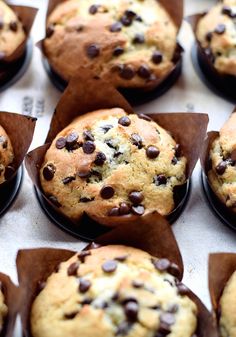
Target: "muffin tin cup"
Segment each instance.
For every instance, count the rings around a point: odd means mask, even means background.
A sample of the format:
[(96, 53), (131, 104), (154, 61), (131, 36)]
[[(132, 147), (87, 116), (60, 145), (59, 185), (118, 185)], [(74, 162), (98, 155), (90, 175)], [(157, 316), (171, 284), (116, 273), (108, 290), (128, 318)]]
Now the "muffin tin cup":
[[(51, 143), (58, 133), (63, 129), (76, 117), (81, 116), (91, 111), (102, 109), (107, 109), (117, 107), (123, 108), (129, 114), (134, 112), (128, 103), (120, 93), (116, 89), (111, 87), (109, 83), (97, 78), (91, 78), (84, 68), (84, 76), (75, 77), (70, 83), (60, 100), (53, 115), (50, 127), (46, 141), (46, 144), (28, 153), (26, 160), (26, 167), (31, 178), (38, 190), (38, 194), (41, 204), (45, 208), (45, 199), (51, 206), (52, 204), (42, 190), (39, 177), (39, 169), (42, 165), (45, 154)], [(191, 113), (157, 113), (148, 115), (162, 127), (170, 132), (176, 141), (181, 147), (182, 153), (187, 159), (186, 181), (190, 180), (192, 172), (199, 157), (205, 136), (209, 117), (205, 114)], [(129, 222), (133, 219), (138, 219), (138, 216), (132, 215), (118, 217), (99, 217), (93, 216), (92, 218), (95, 222), (112, 227), (116, 226), (117, 224)], [(173, 222), (180, 213), (187, 198), (189, 187), (189, 182), (184, 186), (185, 190), (177, 189), (176, 194), (180, 196), (177, 202), (176, 208), (171, 215)], [(77, 227), (84, 221), (78, 221), (75, 226)], [(58, 214), (61, 210), (52, 206)], [(54, 215), (51, 214), (51, 219), (55, 220)], [(44, 199), (40, 198), (42, 194)], [(49, 215), (47, 207), (47, 214)]]
[(211, 168), (210, 166), (209, 155), (212, 144), (217, 137), (219, 137), (219, 132), (215, 131), (207, 132), (207, 137), (204, 144), (203, 149), (201, 156), (201, 162), (202, 170), (201, 177), (203, 190), (209, 205), (214, 212), (224, 224), (225, 224), (236, 231), (236, 214), (221, 201), (212, 189), (210, 183), (208, 179), (208, 172)]
[(226, 284), (232, 275), (236, 270), (236, 253), (214, 253), (209, 255), (208, 272), (208, 277), (210, 294), (214, 315), (214, 319), (217, 325), (220, 317), (220, 307), (219, 303)]
[(17, 49), (10, 55), (3, 59), (0, 63), (0, 92), (4, 90), (8, 87), (14, 83), (23, 75), (27, 68), (29, 64), (32, 54), (32, 40), (29, 39), (29, 35), (38, 9), (31, 7), (23, 6), (9, 5), (19, 18), (23, 24), (26, 36), (25, 39)]
[(216, 69), (202, 47), (196, 36), (196, 30), (199, 20), (207, 13), (203, 13), (186, 17), (187, 21), (191, 24), (193, 31), (195, 35), (196, 42), (194, 44), (192, 48), (191, 55), (193, 64), (196, 71), (200, 78), (208, 88), (214, 92), (219, 96), (231, 102), (236, 103), (236, 96), (235, 92), (236, 82), (236, 76), (220, 74)]
[(23, 170), (21, 166), (32, 140), (36, 121), (37, 119), (26, 116), (13, 113), (6, 112), (0, 111), (0, 124), (5, 130), (11, 141), (12, 147), (13, 147), (14, 157), (13, 163), (10, 165), (14, 168), (14, 172), (10, 178), (0, 185), (0, 218), (7, 209), (15, 198), (20, 187), (23, 174)]
[(20, 299), (19, 288), (14, 285), (11, 280), (8, 276), (2, 273), (0, 273), (0, 277), (1, 289), (4, 295), (4, 301), (8, 308), (8, 311), (7, 315), (4, 320), (3, 329), (0, 335), (0, 337), (13, 337), (13, 335), (15, 324), (17, 314), (19, 311), (19, 305)]
[[(116, 228), (108, 233), (101, 236), (96, 240), (96, 244), (102, 245), (115, 244), (119, 244), (133, 247), (141, 249), (158, 258), (166, 258), (175, 263), (179, 266), (179, 275), (177, 277), (180, 282), (182, 280), (183, 270), (182, 258), (176, 241), (170, 227), (165, 219), (156, 213), (152, 213), (145, 219), (139, 217), (138, 225), (134, 220), (130, 225), (126, 224)], [(24, 337), (32, 337), (30, 330), (30, 313), (32, 304), (39, 291), (38, 285), (42, 282), (46, 281), (49, 275), (55, 271), (60, 263), (67, 260), (76, 253), (74, 251), (45, 248), (38, 249), (22, 250), (18, 252), (17, 259), (17, 266), (19, 282), (22, 295), (21, 300), (24, 305), (21, 306), (21, 315)], [(198, 325), (196, 333), (200, 337), (217, 337), (216, 329), (211, 315), (196, 295), (189, 290), (188, 295), (196, 304), (198, 308)], [(92, 244), (84, 249), (94, 249)], [(37, 267), (32, 268), (32, 263)]]

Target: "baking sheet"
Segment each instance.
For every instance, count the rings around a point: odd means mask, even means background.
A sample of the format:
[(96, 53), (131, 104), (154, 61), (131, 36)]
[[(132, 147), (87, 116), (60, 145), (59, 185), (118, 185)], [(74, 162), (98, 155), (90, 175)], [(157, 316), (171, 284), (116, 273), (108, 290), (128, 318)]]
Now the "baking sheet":
[[(193, 174), (191, 195), (186, 208), (173, 227), (177, 239), (181, 250), (185, 266), (184, 283), (193, 290), (210, 309), (210, 304), (207, 280), (207, 260), (209, 252), (236, 252), (236, 233), (222, 224), (212, 212), (206, 203), (201, 186), (200, 173), (200, 167), (199, 162)], [(9, 274), (13, 281), (17, 282), (15, 264), (16, 253), (18, 249), (37, 247), (57, 247), (75, 250), (83, 248), (85, 244), (64, 233), (50, 222), (40, 208), (34, 194), (32, 184), (29, 177), (25, 174), (21, 191), (13, 205), (0, 221), (0, 271)], [(190, 53), (193, 42), (193, 37), (190, 26), (185, 21), (180, 34), (180, 41), (185, 49), (183, 68), (183, 73), (173, 88), (160, 98), (137, 108), (136, 111), (144, 113), (159, 112), (191, 111), (208, 113), (210, 118), (208, 130), (218, 130), (227, 118), (233, 109), (233, 105), (212, 93), (197, 76), (192, 65)], [(31, 148), (41, 145), (44, 141), (47, 133), (52, 112), (61, 94), (53, 87), (44, 70), (41, 61), (40, 51), (35, 48), (31, 65), (21, 80), (8, 90), (0, 94), (0, 110), (6, 110), (14, 112), (29, 114), (38, 118), (35, 135)], [(35, 1), (29, 0), (20, 0), (13, 3), (38, 6), (40, 9), (32, 33), (34, 43), (44, 37), (44, 19), (46, 8), (46, 0), (39, 0)], [(210, 0), (185, 0), (185, 16), (201, 11), (207, 10), (216, 1)], [(18, 323), (14, 337), (21, 337)]]

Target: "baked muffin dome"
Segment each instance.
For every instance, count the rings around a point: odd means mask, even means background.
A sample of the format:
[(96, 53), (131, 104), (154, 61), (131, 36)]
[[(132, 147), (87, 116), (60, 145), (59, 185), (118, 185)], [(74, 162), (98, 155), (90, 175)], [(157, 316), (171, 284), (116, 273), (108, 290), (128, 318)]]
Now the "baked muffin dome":
[(236, 308), (236, 296), (235, 298), (236, 290), (236, 270), (232, 275), (225, 287), (221, 298), (220, 301), (221, 314), (220, 319), (220, 328), (221, 336), (224, 337), (236, 337), (236, 314), (235, 316)]
[(201, 45), (205, 50), (206, 53), (210, 58), (214, 66), (219, 73), (227, 75), (231, 75), (236, 76), (236, 0), (226, 0), (216, 5), (199, 21), (196, 32), (197, 38)]
[(209, 182), (213, 190), (224, 204), (229, 207), (236, 213), (236, 163), (235, 159), (236, 145), (236, 113), (233, 113), (230, 118), (225, 124), (220, 131), (219, 137), (213, 142), (212, 147), (210, 151), (210, 159), (212, 164), (212, 168), (208, 173)]
[(76, 73), (76, 69), (82, 66), (87, 66), (97, 76), (110, 81), (117, 87), (140, 88), (152, 86), (167, 76), (174, 66), (173, 59), (176, 48), (176, 38), (178, 29), (165, 9), (155, 0), (101, 0), (97, 3), (92, 0), (67, 0), (57, 6), (48, 18), (46, 38), (44, 42), (44, 51), (52, 67), (61, 77), (67, 81)]
[(190, 337), (194, 334), (197, 324), (197, 309), (195, 304), (186, 294), (186, 288), (180, 283), (168, 271), (176, 271), (176, 266), (165, 259), (157, 260), (144, 251), (124, 246), (106, 246), (101, 248), (85, 251), (75, 255), (66, 262), (61, 263), (58, 272), (53, 274), (47, 279), (46, 284), (33, 303), (31, 313), (31, 330), (33, 337), (90, 336), (102, 337), (123, 336), (132, 337), (136, 336), (143, 337), (165, 336), (178, 337)]
[(140, 115), (127, 115), (123, 109), (115, 108), (92, 112), (77, 118), (72, 123), (59, 133), (46, 153), (40, 172), (41, 185), (44, 192), (59, 210), (71, 219), (78, 221), (85, 211), (90, 217), (95, 218), (99, 217), (101, 221), (107, 222), (113, 216), (123, 216), (129, 214), (142, 215), (156, 210), (162, 215), (168, 215), (174, 208), (174, 187), (185, 183), (186, 158), (181, 155), (180, 147), (170, 135), (170, 134), (146, 116)]
[(23, 28), (22, 24), (13, 11), (4, 1), (0, 0), (0, 61), (11, 55), (21, 44), (25, 39), (26, 36)]
[(12, 167), (11, 169), (10, 165), (13, 161), (14, 157), (12, 145), (10, 140), (4, 129), (0, 126), (0, 184), (7, 180), (9, 176), (12, 172)]
[(3, 293), (1, 289), (1, 281), (0, 284), (0, 334), (3, 328), (4, 322), (4, 320), (7, 314), (8, 310), (6, 305), (4, 301), (5, 301)]

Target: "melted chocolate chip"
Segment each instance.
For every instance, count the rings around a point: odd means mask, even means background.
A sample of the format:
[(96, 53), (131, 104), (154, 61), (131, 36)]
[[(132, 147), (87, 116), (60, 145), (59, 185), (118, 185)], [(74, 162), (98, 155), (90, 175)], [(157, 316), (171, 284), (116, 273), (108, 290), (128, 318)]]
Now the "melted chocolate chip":
[(135, 72), (132, 66), (126, 65), (124, 65), (120, 67), (119, 70), (120, 77), (122, 77), (124, 79), (130, 80), (135, 76)]
[(83, 143), (82, 149), (83, 147), (83, 152), (86, 154), (91, 154), (95, 151), (96, 147), (94, 143), (95, 142), (89, 141), (84, 142), (86, 143)]
[(87, 178), (91, 176), (91, 172), (87, 169), (80, 169), (77, 173), (78, 176), (83, 179), (83, 178)]
[(127, 126), (126, 127), (130, 125), (131, 123), (131, 121), (128, 116), (124, 116), (120, 118), (119, 117), (118, 123), (123, 126)]
[(51, 24), (47, 27), (46, 32), (46, 37), (49, 38), (53, 35), (54, 31), (55, 31), (54, 26), (55, 25)]
[(103, 271), (107, 273), (111, 273), (115, 271), (117, 268), (117, 262), (114, 260), (107, 260), (107, 261), (103, 263), (102, 268)]
[(130, 205), (124, 202), (122, 202), (121, 204), (120, 202), (119, 213), (121, 215), (126, 215), (130, 213)]
[(220, 35), (224, 33), (226, 29), (226, 26), (223, 24), (218, 24), (214, 31), (215, 33)]
[(127, 260), (128, 256), (127, 254), (125, 255), (116, 257), (115, 259), (116, 261), (123, 262)]
[(104, 134), (106, 134), (109, 130), (113, 128), (113, 125), (105, 125), (103, 126), (102, 127), (103, 132), (104, 130)]
[(61, 137), (57, 139), (56, 144), (56, 148), (59, 149), (63, 149), (66, 145), (66, 138), (62, 137)]
[(134, 205), (138, 205), (143, 201), (144, 197), (142, 193), (143, 192), (136, 191), (132, 191), (129, 195), (129, 199)]
[(2, 17), (0, 17), (0, 30), (3, 29), (4, 25), (4, 22)]
[(140, 77), (144, 79), (148, 79), (151, 75), (151, 73), (149, 67), (147, 65), (143, 65), (139, 67), (138, 72), (137, 72)]
[(91, 298), (86, 298), (80, 303), (83, 305), (88, 305), (92, 303), (93, 301), (93, 299)]
[(79, 201), (83, 203), (85, 203), (90, 202), (95, 200), (94, 196), (93, 198), (82, 197), (82, 199), (81, 197)]
[(92, 59), (98, 57), (100, 53), (100, 49), (98, 45), (94, 44), (92, 44), (88, 46), (86, 52), (87, 52), (87, 56)]
[(101, 166), (105, 163), (106, 159), (106, 155), (102, 152), (98, 152), (96, 155), (95, 162), (94, 160), (95, 165), (100, 166)]
[(139, 205), (135, 206), (133, 206), (132, 205), (131, 210), (134, 215), (142, 216), (144, 214), (145, 210), (145, 209), (143, 205)]
[(118, 147), (114, 145), (112, 140), (106, 140), (105, 142), (107, 145), (108, 146), (113, 149), (116, 149)]
[(55, 196), (52, 195), (47, 198), (51, 201), (52, 204), (58, 208), (60, 208), (62, 206), (58, 200)]
[(146, 154), (148, 158), (153, 159), (157, 158), (159, 156), (160, 152), (155, 146), (148, 146), (146, 150)]
[(100, 5), (94, 5), (96, 4), (92, 5), (89, 7), (89, 13), (92, 15), (96, 14), (98, 10), (99, 6)]
[(17, 31), (18, 27), (17, 22), (15, 21), (11, 21), (9, 25), (10, 30), (11, 30), (15, 32)]
[(67, 177), (62, 180), (62, 181), (64, 185), (66, 185), (75, 180), (75, 177), (73, 176), (69, 176)]
[(165, 185), (167, 182), (167, 177), (166, 179), (165, 175), (161, 174), (154, 177), (154, 182), (156, 186)]
[(131, 135), (131, 140), (132, 144), (136, 146), (140, 149), (143, 147), (142, 140), (142, 139), (138, 134), (134, 133)]
[(86, 257), (91, 255), (91, 252), (88, 250), (84, 250), (80, 252), (78, 256), (78, 258), (83, 264), (85, 261), (85, 259)]
[(137, 321), (138, 316), (139, 306), (137, 302), (131, 301), (129, 302), (127, 302), (124, 307), (125, 314), (128, 320), (129, 321), (133, 322)]
[(230, 6), (225, 5), (225, 6), (222, 7), (222, 14), (224, 14), (228, 16), (231, 16), (232, 11)]
[(154, 51), (152, 55), (152, 58), (151, 59), (154, 64), (160, 64), (162, 61), (163, 60), (163, 56), (162, 56), (161, 52), (157, 51)]
[(110, 27), (110, 32), (118, 32), (122, 30), (122, 24), (120, 22), (117, 22), (113, 23)]
[(94, 141), (94, 137), (91, 132), (92, 131), (86, 130), (83, 132), (83, 136), (84, 140), (89, 141)]
[(113, 208), (109, 210), (108, 215), (111, 216), (119, 216), (119, 207), (113, 207)]
[(223, 175), (225, 173), (227, 166), (227, 162), (225, 161), (221, 161), (216, 167), (215, 169), (218, 175)]
[(89, 280), (81, 278), (80, 281), (79, 286), (79, 290), (81, 293), (85, 293), (89, 290), (91, 286), (91, 282)]
[(123, 54), (124, 52), (124, 48), (118, 46), (114, 48), (116, 49), (113, 50), (113, 56), (119, 56)]
[(138, 280), (134, 280), (133, 282), (132, 280), (132, 286), (135, 288), (143, 288), (144, 287), (144, 283), (143, 282)]
[(43, 172), (43, 176), (45, 180), (50, 181), (52, 180), (56, 171), (56, 167), (52, 164), (48, 164), (48, 165), (44, 167)]
[(80, 311), (76, 311), (69, 313), (65, 313), (64, 316), (65, 319), (74, 319), (79, 312)]
[(178, 312), (179, 308), (179, 305), (177, 304), (173, 304), (171, 305), (170, 305), (167, 311), (167, 312), (172, 313), (173, 313), (173, 314)]
[(138, 114), (138, 116), (139, 118), (147, 121), (150, 122), (153, 120), (148, 116), (144, 114)]
[(145, 38), (143, 34), (138, 33), (138, 34), (135, 35), (133, 39), (133, 43), (136, 44), (143, 44), (145, 42)]
[(162, 259), (157, 260), (153, 259), (151, 260), (154, 266), (158, 271), (162, 272), (168, 270), (168, 268), (169, 268), (171, 264), (169, 260), (164, 258)]
[(67, 271), (67, 275), (70, 276), (77, 276), (77, 272), (79, 267), (79, 262), (75, 262), (73, 263), (68, 267)]
[(112, 186), (105, 186), (101, 189), (100, 194), (103, 199), (109, 199), (113, 197), (115, 192)]
[(208, 32), (205, 36), (206, 40), (209, 42), (211, 42), (213, 36), (212, 32)]

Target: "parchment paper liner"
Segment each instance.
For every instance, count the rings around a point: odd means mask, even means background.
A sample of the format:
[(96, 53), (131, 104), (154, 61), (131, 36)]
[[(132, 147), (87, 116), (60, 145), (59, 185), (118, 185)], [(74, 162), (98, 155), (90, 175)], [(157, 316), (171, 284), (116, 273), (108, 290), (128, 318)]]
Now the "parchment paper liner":
[(2, 290), (5, 298), (4, 301), (8, 308), (8, 313), (4, 321), (3, 330), (1, 334), (0, 333), (0, 337), (12, 337), (13, 335), (14, 328), (15, 324), (16, 316), (19, 309), (19, 302), (20, 298), (19, 293), (19, 288), (14, 285), (11, 280), (8, 276), (2, 273), (0, 273), (0, 281), (2, 284)]
[(209, 273), (208, 278), (211, 301), (214, 313), (214, 317), (217, 322), (220, 317), (220, 308), (219, 304), (221, 296), (226, 285), (231, 276), (236, 270), (236, 253), (215, 253), (209, 255)]
[(190, 24), (194, 33), (197, 45), (199, 55), (203, 61), (207, 66), (209, 70), (210, 74), (217, 78), (217, 80), (222, 82), (223, 80), (224, 86), (229, 86), (229, 87), (234, 84), (235, 87), (236, 83), (236, 76), (224, 74), (219, 73), (204, 51), (204, 49), (198, 39), (197, 40), (196, 32), (199, 20), (207, 14), (207, 12), (202, 12), (204, 13), (200, 13), (190, 16), (186, 17), (186, 19)]
[[(157, 87), (172, 74), (177, 70), (177, 68), (181, 66), (181, 62), (183, 49), (177, 41), (175, 53), (174, 52), (173, 61), (174, 65), (170, 72), (163, 77), (164, 78), (159, 78), (154, 81), (151, 81), (144, 86), (146, 87), (141, 88), (120, 88), (125, 90), (125, 92), (129, 92), (129, 89), (131, 93), (147, 91), (159, 88)], [(179, 30), (181, 26), (183, 18), (184, 6), (183, 0), (167, 0), (169, 1), (161, 0), (157, 0), (166, 10), (169, 14), (172, 19)], [(68, 0), (48, 0), (48, 6), (46, 18), (46, 24), (49, 15), (50, 15), (57, 5)], [(48, 57), (44, 47), (44, 38), (37, 43), (38, 47), (41, 51), (43, 55), (47, 60), (54, 72), (64, 81), (64, 79), (53, 69), (53, 65)], [(76, 73), (80, 74), (80, 68), (76, 69)]]
[[(71, 80), (69, 85), (62, 96), (57, 106), (52, 119), (46, 142), (46, 144), (28, 153), (26, 157), (26, 167), (31, 178), (36, 187), (40, 190), (45, 199), (53, 206), (41, 189), (38, 172), (43, 162), (45, 154), (50, 144), (57, 134), (69, 124), (74, 118), (87, 112), (103, 108), (121, 107), (129, 113), (135, 113), (128, 103), (119, 93), (116, 89), (111, 87), (109, 83), (97, 78), (92, 78), (87, 74), (87, 70), (84, 68), (84, 74)], [(183, 154), (187, 157), (188, 162), (186, 175), (188, 180), (190, 177), (201, 152), (202, 147), (206, 132), (208, 121), (208, 115), (195, 113), (159, 113), (150, 115), (155, 121), (171, 133), (175, 139), (181, 146)], [(126, 216), (118, 217), (93, 218), (99, 223), (108, 225), (112, 222), (113, 226), (116, 222), (129, 222), (131, 218), (137, 219), (139, 216), (130, 215)]]
[(0, 125), (4, 128), (10, 139), (13, 147), (14, 155), (14, 160), (11, 166), (13, 166), (15, 170), (14, 174), (10, 177), (11, 178), (0, 185), (0, 200), (5, 197), (1, 193), (1, 189), (6, 187), (6, 185), (16, 174), (18, 169), (22, 163), (30, 145), (32, 141), (36, 120), (37, 119), (27, 116), (8, 112), (0, 111)]
[[(119, 226), (108, 233), (98, 238), (95, 242), (103, 245), (112, 244), (121, 244), (141, 249), (158, 258), (167, 258), (178, 265), (180, 269), (180, 273), (178, 279), (182, 281), (183, 269), (182, 258), (176, 241), (170, 227), (165, 219), (156, 213), (148, 215), (146, 219), (140, 217), (138, 227), (135, 222), (129, 225)], [(19, 250), (17, 258), (17, 265), (18, 275), (21, 292), (21, 315), (24, 337), (31, 337), (29, 322), (31, 305), (37, 293), (38, 283), (46, 280), (49, 275), (55, 270), (60, 262), (65, 261), (71, 257), (76, 252), (64, 250), (45, 248), (40, 249), (24, 250)], [(198, 328), (198, 337), (217, 337), (216, 332), (212, 322), (212, 318), (210, 314), (198, 298), (194, 294), (190, 292), (190, 296), (198, 306), (199, 313), (198, 317), (199, 321)]]

